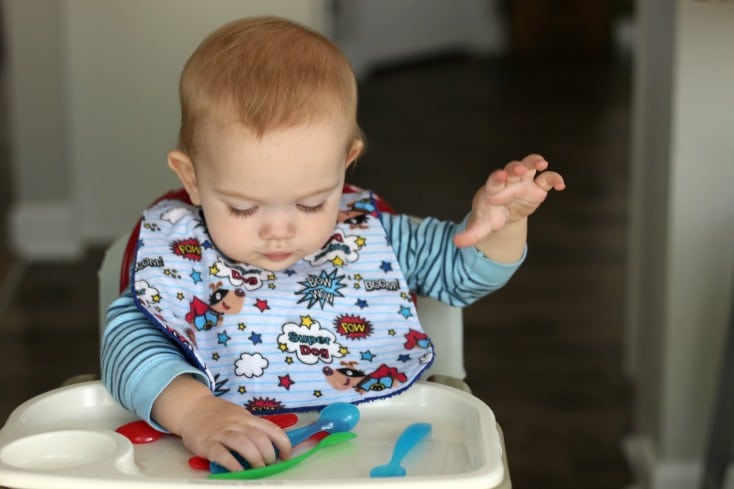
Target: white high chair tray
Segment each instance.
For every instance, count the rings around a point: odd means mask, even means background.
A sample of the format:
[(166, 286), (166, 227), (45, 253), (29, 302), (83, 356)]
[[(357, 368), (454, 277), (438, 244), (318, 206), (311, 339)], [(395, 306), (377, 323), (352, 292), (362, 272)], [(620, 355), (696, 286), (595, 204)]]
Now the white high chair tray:
[[(392, 487), (411, 488), (442, 487), (493, 488), (502, 483), (505, 473), (502, 457), (502, 444), (493, 413), (481, 400), (463, 391), (439, 384), (420, 382), (403, 394), (392, 398), (359, 405), (361, 419), (353, 431), (358, 435), (355, 439), (319, 452), (288, 471), (263, 479), (248, 481), (208, 480), (208, 472), (191, 469), (187, 462), (191, 456), (176, 436), (168, 435), (148, 444), (134, 444), (114, 429), (137, 419), (113, 400), (100, 382), (94, 381), (60, 388), (38, 396), (24, 403), (13, 412), (0, 432), (0, 486), (19, 488), (99, 488), (104, 486), (166, 489), (174, 487), (198, 488), (220, 484), (273, 485), (297, 488), (330, 487)], [(395, 441), (405, 427), (414, 422), (431, 422), (432, 432), (402, 460), (407, 472), (407, 477), (369, 479), (370, 468), (389, 461)], [(316, 420), (317, 412), (298, 413), (298, 426)], [(304, 450), (298, 446), (294, 454)]]

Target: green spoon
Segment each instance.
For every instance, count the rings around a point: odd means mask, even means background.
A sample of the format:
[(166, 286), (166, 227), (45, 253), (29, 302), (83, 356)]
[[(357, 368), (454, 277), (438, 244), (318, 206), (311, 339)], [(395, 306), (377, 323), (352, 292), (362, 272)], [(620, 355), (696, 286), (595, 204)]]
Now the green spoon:
[(268, 465), (262, 467), (252, 468), (241, 471), (218, 473), (209, 474), (209, 479), (243, 480), (258, 479), (282, 472), (298, 464), (318, 451), (323, 448), (340, 444), (356, 437), (357, 435), (351, 432), (336, 432), (325, 437), (314, 447), (300, 455), (281, 462)]

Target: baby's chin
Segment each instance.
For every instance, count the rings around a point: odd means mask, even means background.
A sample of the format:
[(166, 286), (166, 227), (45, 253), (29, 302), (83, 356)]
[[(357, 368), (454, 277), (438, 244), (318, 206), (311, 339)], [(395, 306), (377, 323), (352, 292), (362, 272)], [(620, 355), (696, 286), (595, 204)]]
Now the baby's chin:
[(269, 259), (265, 257), (263, 257), (256, 262), (258, 263), (249, 263), (256, 267), (267, 271), (274, 272), (281, 272), (286, 270), (302, 258), (300, 257), (302, 256), (292, 255), (287, 258), (278, 260)]

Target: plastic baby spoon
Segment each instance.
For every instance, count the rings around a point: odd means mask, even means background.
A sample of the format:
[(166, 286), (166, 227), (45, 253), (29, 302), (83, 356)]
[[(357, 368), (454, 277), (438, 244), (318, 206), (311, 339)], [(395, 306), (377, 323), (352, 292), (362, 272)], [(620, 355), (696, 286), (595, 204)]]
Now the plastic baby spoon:
[(415, 423), (408, 426), (397, 439), (390, 461), (386, 464), (374, 467), (370, 472), (370, 477), (401, 477), (406, 475), (406, 470), (399, 464), (402, 460), (412, 448), (426, 436), (430, 433), (432, 426), (428, 423)]
[[(289, 438), (292, 446), (296, 446), (315, 434), (324, 431), (331, 433), (343, 432), (347, 432), (355, 427), (360, 418), (360, 413), (358, 408), (350, 403), (338, 402), (326, 406), (320, 412), (318, 419), (311, 423), (305, 426), (287, 431), (286, 434)], [(210, 471), (216, 474), (228, 472), (226, 468), (214, 462), (210, 462)], [(251, 469), (249, 463), (237, 453), (232, 452), (244, 469)]]
[(298, 464), (318, 451), (323, 448), (336, 445), (355, 438), (357, 435), (350, 432), (337, 432), (329, 435), (322, 439), (319, 443), (309, 450), (300, 455), (281, 462), (261, 467), (247, 469), (242, 471), (219, 473), (211, 474), (208, 479), (226, 479), (224, 480), (257, 479), (262, 478), (282, 472)]
[(339, 402), (328, 405), (321, 410), (318, 419), (311, 424), (298, 428), (286, 432), (293, 446), (297, 445), (304, 441), (314, 434), (324, 430), (330, 433), (351, 431), (356, 425), (360, 418), (360, 413), (357, 407), (348, 403)]

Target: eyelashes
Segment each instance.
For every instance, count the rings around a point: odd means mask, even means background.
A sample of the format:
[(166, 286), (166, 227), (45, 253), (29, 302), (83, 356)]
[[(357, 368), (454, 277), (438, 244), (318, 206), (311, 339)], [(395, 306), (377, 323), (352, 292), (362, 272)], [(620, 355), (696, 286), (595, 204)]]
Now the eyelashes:
[(256, 212), (258, 208), (254, 207), (247, 209), (243, 210), (234, 208), (230, 206), (227, 206), (229, 214), (233, 216), (242, 218), (252, 216)]
[[(228, 206), (228, 210), (229, 214), (235, 217), (244, 218), (252, 216), (258, 210), (257, 206), (243, 210)], [(320, 203), (320, 204), (313, 206), (309, 206), (298, 204), (296, 206), (299, 211), (309, 214), (313, 214), (321, 212), (325, 209), (325, 203)]]
[(301, 211), (307, 213), (317, 213), (323, 211), (325, 207), (325, 205), (323, 202), (319, 204), (314, 206), (306, 206), (301, 204), (297, 204), (296, 207)]

